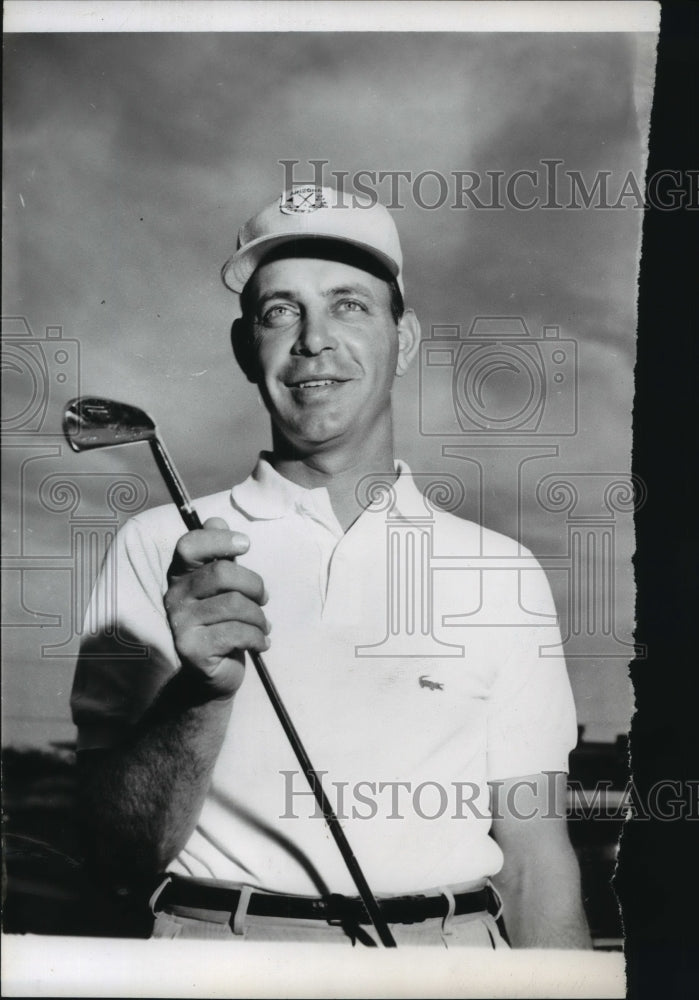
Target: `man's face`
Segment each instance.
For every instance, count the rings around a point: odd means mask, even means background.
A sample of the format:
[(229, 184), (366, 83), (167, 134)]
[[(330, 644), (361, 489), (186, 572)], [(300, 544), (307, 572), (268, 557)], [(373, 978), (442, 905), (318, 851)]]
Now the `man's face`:
[(262, 265), (251, 279), (254, 310), (252, 334), (254, 374), (276, 430), (291, 444), (303, 451), (319, 451), (338, 443), (356, 442), (358, 446), (386, 422), (390, 428), (390, 395), (400, 351), (399, 334), (390, 309), (390, 290), (388, 284), (364, 270), (337, 261), (312, 258), (284, 258)]

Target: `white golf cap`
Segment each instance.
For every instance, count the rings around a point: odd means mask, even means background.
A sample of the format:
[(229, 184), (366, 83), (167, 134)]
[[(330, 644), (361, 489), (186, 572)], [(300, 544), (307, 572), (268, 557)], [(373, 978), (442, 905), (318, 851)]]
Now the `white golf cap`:
[(303, 239), (322, 239), (346, 243), (366, 252), (380, 262), (397, 282), (402, 294), (402, 254), (397, 230), (391, 215), (384, 206), (350, 193), (341, 193), (332, 188), (303, 184), (292, 187), (242, 226), (238, 233), (237, 250), (224, 265), (221, 272), (223, 281), (230, 290), (239, 293), (267, 254), (281, 245)]

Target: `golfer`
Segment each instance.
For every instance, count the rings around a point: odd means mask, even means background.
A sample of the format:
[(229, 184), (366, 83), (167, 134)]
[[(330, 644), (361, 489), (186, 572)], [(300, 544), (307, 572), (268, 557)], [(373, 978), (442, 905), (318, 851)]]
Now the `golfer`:
[(151, 909), (154, 936), (375, 943), (375, 930), (256, 673), (246, 663), (246, 650), (265, 654), (265, 661), (397, 943), (513, 947), (588, 947), (577, 861), (567, 836), (564, 795), (568, 755), (576, 740), (575, 713), (549, 586), (540, 567), (515, 541), (447, 513), (427, 501), (409, 467), (394, 456), (391, 393), (417, 353), (420, 331), (414, 311), (404, 307), (403, 260), (395, 223), (382, 205), (364, 205), (331, 189), (302, 185), (285, 192), (243, 226), (222, 278), (241, 303), (232, 331), (234, 354), (270, 414), (272, 443), (244, 483), (193, 503), (205, 527), (185, 533), (174, 505), (135, 515), (118, 534), (95, 588), (73, 690), (84, 828), (91, 864), (117, 891), (132, 893)]

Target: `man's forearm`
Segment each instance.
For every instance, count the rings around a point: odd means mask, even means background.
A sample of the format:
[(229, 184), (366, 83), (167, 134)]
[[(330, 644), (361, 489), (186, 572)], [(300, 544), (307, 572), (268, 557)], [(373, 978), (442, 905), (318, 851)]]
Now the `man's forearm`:
[(553, 858), (547, 866), (518, 867), (495, 877), (493, 881), (503, 900), (503, 913), (510, 942), (513, 947), (587, 949), (592, 946), (580, 895), (578, 862), (571, 847), (561, 858)]
[(181, 670), (164, 688), (155, 704), (135, 730), (128, 742), (108, 750), (82, 751), (78, 761), (81, 813), (87, 854), (93, 865), (110, 881), (125, 884), (136, 878), (162, 871), (184, 846), (197, 822), (230, 716), (233, 698), (206, 700), (186, 671)]

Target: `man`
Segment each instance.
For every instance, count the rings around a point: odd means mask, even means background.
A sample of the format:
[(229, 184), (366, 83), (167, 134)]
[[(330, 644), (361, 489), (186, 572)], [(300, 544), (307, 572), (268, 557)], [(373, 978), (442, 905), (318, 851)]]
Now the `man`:
[[(149, 890), (156, 936), (373, 941), (354, 887), (256, 675), (244, 668), (246, 649), (265, 653), (270, 670), (397, 941), (503, 946), (498, 926), (502, 899), (507, 935), (512, 946), (588, 946), (577, 863), (567, 837), (562, 802), (568, 753), (575, 741), (575, 717), (549, 587), (537, 563), (524, 557), (522, 571), (486, 571), (484, 560), (522, 558), (517, 543), (427, 504), (405, 465), (394, 461), (391, 395), (394, 379), (405, 374), (419, 346), (419, 326), (413, 311), (403, 306), (402, 255), (394, 223), (384, 207), (349, 204), (331, 189), (300, 186), (276, 199), (239, 231), (238, 249), (222, 270), (225, 283), (240, 296), (242, 315), (233, 325), (234, 352), (249, 380), (256, 384), (271, 418), (272, 448), (245, 483), (194, 503), (205, 528), (184, 534), (174, 506), (138, 514), (121, 531), (92, 598), (98, 633), (84, 642), (73, 694), (88, 848), (95, 868), (123, 890)], [(452, 621), (478, 602), (488, 612), (485, 626)], [(124, 655), (125, 641), (146, 647), (146, 659)], [(441, 557), (443, 572), (431, 572), (431, 557)], [(459, 556), (458, 569), (443, 561)]]

